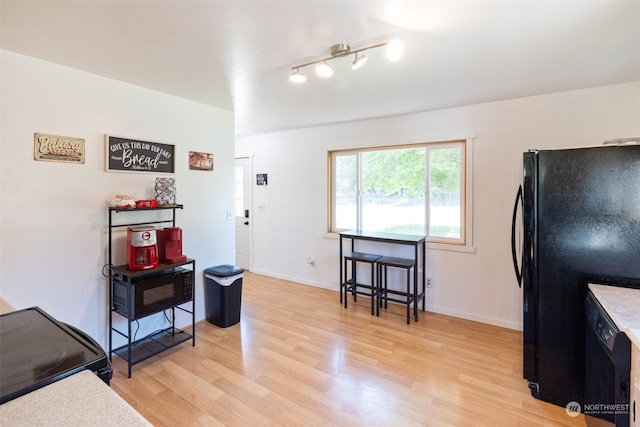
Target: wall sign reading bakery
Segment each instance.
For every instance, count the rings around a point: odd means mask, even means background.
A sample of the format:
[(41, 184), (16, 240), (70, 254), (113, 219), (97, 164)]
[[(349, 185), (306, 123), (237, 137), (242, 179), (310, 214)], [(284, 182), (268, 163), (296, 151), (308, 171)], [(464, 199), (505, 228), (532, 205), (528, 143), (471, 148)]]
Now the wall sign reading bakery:
[(34, 138), (34, 156), (35, 160), (42, 161), (65, 162), (70, 163), (85, 164), (85, 139), (39, 133), (35, 133)]
[(130, 138), (106, 135), (107, 159), (107, 170), (112, 171), (129, 171), (163, 173), (174, 173), (174, 156), (175, 146), (173, 145), (156, 142), (137, 140)]

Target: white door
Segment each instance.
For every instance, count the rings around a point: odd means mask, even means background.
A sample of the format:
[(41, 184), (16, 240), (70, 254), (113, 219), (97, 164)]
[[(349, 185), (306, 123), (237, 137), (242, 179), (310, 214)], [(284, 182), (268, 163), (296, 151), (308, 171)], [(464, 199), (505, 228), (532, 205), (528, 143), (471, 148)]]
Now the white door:
[(251, 158), (235, 158), (235, 204), (236, 250), (235, 265), (250, 271), (251, 224), (252, 219), (251, 168)]

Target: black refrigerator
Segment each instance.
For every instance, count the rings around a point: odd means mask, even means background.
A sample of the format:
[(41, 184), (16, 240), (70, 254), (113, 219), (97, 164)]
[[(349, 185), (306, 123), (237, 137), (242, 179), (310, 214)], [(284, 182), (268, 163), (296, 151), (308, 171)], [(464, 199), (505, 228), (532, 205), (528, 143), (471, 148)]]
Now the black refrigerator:
[[(589, 282), (627, 287), (640, 288), (640, 145), (613, 145), (586, 148), (530, 151), (523, 154), (523, 183), (519, 190), (513, 214), (512, 235), (512, 254), (517, 278), (523, 289), (523, 373), (534, 397), (563, 407), (572, 402), (584, 403), (585, 382), (585, 299)], [(521, 219), (521, 230), (515, 225)]]

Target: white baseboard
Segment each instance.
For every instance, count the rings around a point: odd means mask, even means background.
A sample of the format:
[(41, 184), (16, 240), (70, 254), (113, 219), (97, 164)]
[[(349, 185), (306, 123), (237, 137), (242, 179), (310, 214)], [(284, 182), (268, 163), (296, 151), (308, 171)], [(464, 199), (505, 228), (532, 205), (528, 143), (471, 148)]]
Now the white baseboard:
[(512, 322), (485, 316), (478, 316), (478, 315), (445, 307), (430, 305), (427, 300), (426, 310), (431, 312), (449, 316), (482, 323), (505, 328), (515, 330), (522, 331), (522, 326), (517, 322)]
[(293, 282), (312, 286), (316, 287), (330, 290), (339, 291), (338, 286), (333, 284), (330, 285), (328, 284), (306, 280), (296, 277), (278, 274), (270, 271), (260, 270), (250, 270), (254, 273), (276, 278)]

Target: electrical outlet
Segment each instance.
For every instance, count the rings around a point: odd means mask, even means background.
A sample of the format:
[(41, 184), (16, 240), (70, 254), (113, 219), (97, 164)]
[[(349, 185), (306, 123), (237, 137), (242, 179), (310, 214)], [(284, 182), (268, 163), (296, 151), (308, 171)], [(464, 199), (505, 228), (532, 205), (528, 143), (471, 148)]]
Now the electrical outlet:
[(427, 278), (426, 281), (426, 287), (431, 288), (433, 284), (433, 282), (432, 278)]

